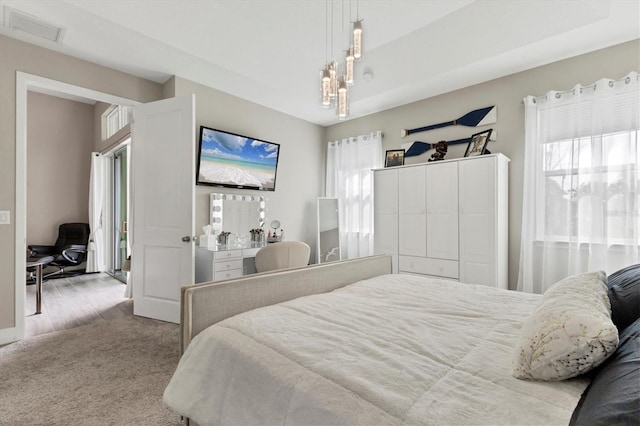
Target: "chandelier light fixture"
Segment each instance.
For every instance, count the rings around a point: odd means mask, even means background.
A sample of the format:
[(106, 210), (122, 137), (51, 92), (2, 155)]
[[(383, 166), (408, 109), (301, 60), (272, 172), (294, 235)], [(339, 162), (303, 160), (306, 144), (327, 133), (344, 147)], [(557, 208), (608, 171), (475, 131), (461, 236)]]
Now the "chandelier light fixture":
[[(334, 0), (325, 0), (325, 49), (325, 65), (321, 71), (321, 103), (324, 108), (330, 108), (335, 107), (338, 117), (341, 121), (349, 117), (349, 86), (355, 85), (355, 62), (362, 60), (362, 21), (358, 15), (358, 0), (356, 0), (356, 20), (351, 22), (351, 0), (349, 0), (349, 19), (346, 25), (352, 24), (353, 31), (348, 34), (347, 40), (343, 37), (339, 38), (347, 45), (344, 51), (343, 62), (339, 63), (334, 59), (329, 59), (330, 55), (333, 56), (334, 12)], [(344, 36), (344, 5), (345, 1), (341, 0), (342, 13), (341, 22), (341, 37)]]

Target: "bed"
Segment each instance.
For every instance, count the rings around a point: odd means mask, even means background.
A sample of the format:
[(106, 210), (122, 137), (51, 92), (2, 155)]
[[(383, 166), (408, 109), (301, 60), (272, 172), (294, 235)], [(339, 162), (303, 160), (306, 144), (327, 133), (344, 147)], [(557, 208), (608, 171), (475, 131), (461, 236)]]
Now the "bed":
[[(423, 424), (569, 424), (592, 379), (588, 374), (557, 381), (515, 379), (513, 368), (514, 349), (522, 340), (521, 331), (540, 322), (530, 320), (543, 301), (543, 296), (507, 291), (490, 287), (419, 276), (391, 274), (391, 261), (389, 256), (372, 257), (249, 276), (233, 280), (182, 288), (182, 345), (184, 353), (163, 397), (166, 404), (194, 424), (321, 424), (326, 425)], [(618, 330), (606, 358), (615, 358)]]

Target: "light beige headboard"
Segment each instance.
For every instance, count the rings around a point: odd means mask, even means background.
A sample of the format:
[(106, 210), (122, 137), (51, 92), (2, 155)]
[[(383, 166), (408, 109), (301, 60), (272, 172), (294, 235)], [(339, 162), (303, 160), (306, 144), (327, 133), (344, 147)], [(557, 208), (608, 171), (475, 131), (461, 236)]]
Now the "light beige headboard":
[(182, 287), (181, 306), (181, 347), (183, 352), (195, 336), (209, 326), (234, 315), (253, 309), (278, 303), (308, 295), (327, 292), (361, 280), (392, 272), (391, 256), (377, 255), (349, 260), (326, 263), (278, 271), (255, 274), (228, 280)]

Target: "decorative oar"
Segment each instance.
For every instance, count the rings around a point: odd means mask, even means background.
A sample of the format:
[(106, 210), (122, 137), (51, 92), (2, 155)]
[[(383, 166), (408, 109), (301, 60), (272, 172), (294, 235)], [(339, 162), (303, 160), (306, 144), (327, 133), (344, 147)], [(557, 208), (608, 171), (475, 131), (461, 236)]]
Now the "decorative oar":
[[(405, 157), (416, 156), (421, 154), (435, 147), (436, 143), (428, 143), (420, 141), (415, 141), (409, 148), (405, 153)], [(470, 136), (469, 138), (460, 139), (451, 141), (447, 141), (447, 145), (452, 145), (464, 143), (469, 143), (471, 140)]]
[[(406, 147), (405, 157), (416, 156), (421, 154), (435, 147), (436, 143), (430, 143), (419, 141), (414, 141), (407, 149)], [(450, 141), (446, 141), (448, 146), (459, 144), (467, 144), (471, 141), (472, 137), (460, 139)], [(497, 140), (497, 132), (492, 130), (489, 140), (493, 141)], [(403, 144), (402, 147), (409, 145), (407, 144)]]
[(401, 130), (401, 137), (405, 137), (411, 134), (435, 129), (449, 126), (462, 125), (470, 127), (476, 127), (491, 124), (497, 121), (497, 106), (491, 106), (472, 111), (455, 120), (413, 129), (405, 129)]

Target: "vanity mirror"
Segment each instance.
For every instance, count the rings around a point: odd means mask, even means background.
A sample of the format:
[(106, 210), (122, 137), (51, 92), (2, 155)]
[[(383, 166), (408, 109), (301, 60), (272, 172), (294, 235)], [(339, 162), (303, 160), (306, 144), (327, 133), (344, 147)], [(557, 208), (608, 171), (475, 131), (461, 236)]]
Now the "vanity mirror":
[(262, 196), (230, 194), (214, 193), (210, 193), (210, 224), (213, 232), (218, 236), (222, 231), (228, 232), (237, 236), (245, 236), (249, 239), (250, 230), (263, 227), (266, 213), (266, 197)]

